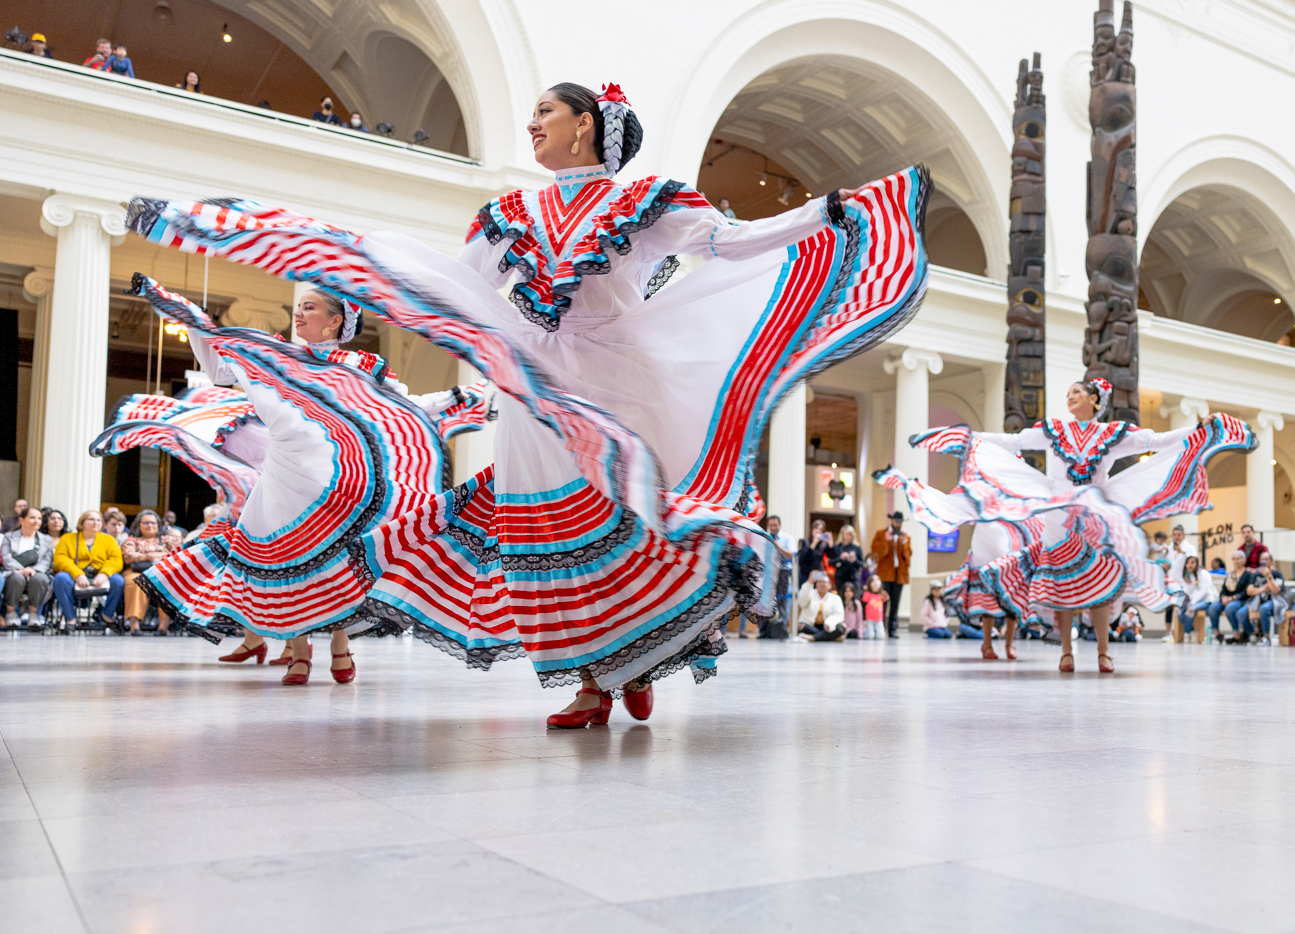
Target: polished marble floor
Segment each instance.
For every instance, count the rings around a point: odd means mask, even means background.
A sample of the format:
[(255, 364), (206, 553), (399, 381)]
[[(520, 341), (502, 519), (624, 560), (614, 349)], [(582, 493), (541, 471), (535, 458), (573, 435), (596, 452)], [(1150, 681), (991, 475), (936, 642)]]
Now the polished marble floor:
[(609, 727), (546, 733), (542, 718), (565, 703), (567, 692), (541, 692), (524, 661), (474, 673), (411, 638), (357, 641), (358, 682), (337, 687), (321, 667), (307, 688), (281, 688), (278, 668), (217, 665), (213, 648), (199, 640), (19, 636), (0, 638), (0, 930), (10, 934), (228, 934), (232, 932), (688, 932), (1126, 932), (1295, 932), (1295, 654), (1290, 649), (1143, 644), (1115, 646), (1116, 676), (1097, 676), (1092, 643), (1080, 650), (1077, 675), (1056, 674), (1057, 648), (1030, 642), (1017, 663), (983, 663), (971, 642), (931, 643), (912, 635), (887, 643), (806, 644), (732, 641), (719, 677), (698, 688), (682, 675), (657, 686), (657, 713), (639, 725), (618, 705)]

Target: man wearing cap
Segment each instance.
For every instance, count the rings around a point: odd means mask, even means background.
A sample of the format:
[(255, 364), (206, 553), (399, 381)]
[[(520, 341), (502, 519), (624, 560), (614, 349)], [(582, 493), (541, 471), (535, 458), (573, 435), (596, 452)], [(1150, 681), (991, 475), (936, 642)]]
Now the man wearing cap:
[(897, 616), (899, 599), (904, 585), (909, 584), (909, 564), (912, 552), (910, 537), (902, 531), (903, 514), (897, 511), (887, 516), (890, 521), (890, 526), (877, 532), (872, 543), (872, 551), (877, 557), (877, 573), (889, 598), (888, 603), (887, 634), (891, 638), (898, 638), (897, 627)]
[(810, 587), (803, 589), (798, 598), (798, 612), (800, 636), (808, 641), (841, 641), (845, 639), (846, 633), (844, 626), (844, 606), (839, 596), (831, 589), (829, 579), (824, 571), (816, 570), (809, 575)]
[(33, 34), (30, 41), (30, 47), (28, 53), (39, 57), (52, 58), (52, 52), (48, 49), (45, 35), (39, 32)]

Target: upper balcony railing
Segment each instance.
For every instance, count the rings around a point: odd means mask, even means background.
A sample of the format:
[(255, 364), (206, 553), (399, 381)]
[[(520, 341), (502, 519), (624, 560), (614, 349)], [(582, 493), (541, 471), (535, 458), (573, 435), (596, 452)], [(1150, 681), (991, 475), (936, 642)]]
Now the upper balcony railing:
[(253, 116), (258, 119), (300, 128), (312, 133), (331, 135), (345, 139), (361, 140), (369, 144), (474, 166), (479, 165), (479, 160), (420, 145), (317, 121), (204, 94), (196, 94), (177, 88), (148, 81), (95, 70), (72, 64), (0, 48), (0, 62), (13, 62), (39, 69), (46, 69), (89, 82), (103, 82), (144, 93), (168, 97), (220, 111)]

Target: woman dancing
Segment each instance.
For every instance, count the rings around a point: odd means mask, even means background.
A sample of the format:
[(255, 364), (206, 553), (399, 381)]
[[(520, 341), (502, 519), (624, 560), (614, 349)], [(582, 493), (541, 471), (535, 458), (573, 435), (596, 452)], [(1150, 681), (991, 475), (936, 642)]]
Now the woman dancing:
[[(633, 717), (650, 715), (653, 680), (688, 667), (699, 681), (712, 675), (726, 644), (717, 631), (735, 605), (752, 617), (772, 611), (778, 562), (772, 543), (746, 515), (753, 502), (752, 466), (761, 433), (779, 399), (799, 381), (882, 340), (915, 314), (928, 276), (921, 230), (931, 183), (925, 170), (913, 168), (858, 189), (835, 191), (774, 219), (733, 223), (682, 182), (652, 177), (621, 186), (613, 179), (638, 149), (643, 130), (615, 85), (600, 96), (578, 85), (560, 84), (541, 95), (528, 128), (537, 161), (557, 175), (551, 187), (509, 193), (481, 208), (458, 262), (400, 234), (378, 233), (359, 238), (323, 224), (246, 202), (133, 204), (134, 228), (159, 243), (192, 242), (223, 256), (324, 285), (472, 362), (503, 391), (493, 467), (466, 484), (377, 529), (354, 546), (356, 571), (374, 582), (369, 606), (477, 667), (525, 653), (545, 686), (581, 685), (575, 703), (549, 720), (557, 728), (607, 722), (614, 692), (622, 694)], [(663, 293), (680, 253), (712, 260)]]
[[(1042, 520), (1041, 536), (1024, 547), (991, 560), (978, 571), (997, 598), (1055, 611), (1062, 641), (1061, 672), (1074, 671), (1070, 617), (1074, 611), (1088, 608), (1097, 637), (1099, 671), (1114, 671), (1108, 648), (1110, 606), (1122, 598), (1162, 611), (1171, 601), (1164, 571), (1147, 559), (1146, 536), (1135, 523), (1203, 510), (1208, 504), (1207, 460), (1222, 450), (1252, 451), (1257, 442), (1246, 424), (1226, 414), (1214, 414), (1197, 426), (1160, 433), (1119, 421), (1096, 422), (1108, 404), (1111, 384), (1100, 379), (1071, 385), (1066, 404), (1074, 420), (1048, 419), (1015, 435), (974, 432), (965, 426), (937, 429), (910, 438), (912, 445), (960, 457), (959, 482), (953, 493), (944, 494), (889, 468), (874, 475), (883, 485), (906, 492), (917, 519), (933, 531), (944, 534), (970, 522)], [(1016, 455), (1023, 450), (1047, 450), (1047, 474), (1041, 474)], [(1120, 457), (1151, 455), (1111, 477), (1111, 468)]]
[[(297, 333), (308, 343), (304, 349), (256, 331), (216, 327), (202, 310), (137, 274), (135, 288), (150, 299), (158, 313), (188, 326), (194, 354), (215, 385), (239, 384), (263, 427), (257, 468), (229, 453), (201, 452), (202, 460), (239, 472), (225, 487), (248, 486), (234, 525), (222, 524), (184, 549), (164, 557), (136, 580), (171, 617), (220, 633), (243, 630), (246, 640), (237, 654), (264, 660), (266, 635), (292, 641), (293, 660), (282, 683), (306, 684), (311, 670), (309, 632), (330, 631), (332, 639), (332, 677), (339, 683), (351, 682), (357, 673), (347, 634), (370, 629), (376, 621), (363, 612), (363, 589), (346, 568), (346, 547), (359, 533), (443, 490), (447, 465), (443, 446), (426, 412), (441, 412), (457, 400), (455, 391), (410, 397), (379, 356), (339, 349), (363, 327), (360, 311), (327, 292), (306, 292), (294, 314)], [(96, 449), (150, 437), (148, 426), (116, 425), (96, 442)]]

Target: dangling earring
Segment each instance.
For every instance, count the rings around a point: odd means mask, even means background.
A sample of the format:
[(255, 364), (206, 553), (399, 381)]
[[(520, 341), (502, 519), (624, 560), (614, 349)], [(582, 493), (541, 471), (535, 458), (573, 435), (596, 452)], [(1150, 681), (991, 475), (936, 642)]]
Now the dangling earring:
[(579, 142), (582, 131), (578, 129), (576, 132), (576, 139), (572, 146), (570, 151), (572, 155), (577, 155), (579, 150)]

